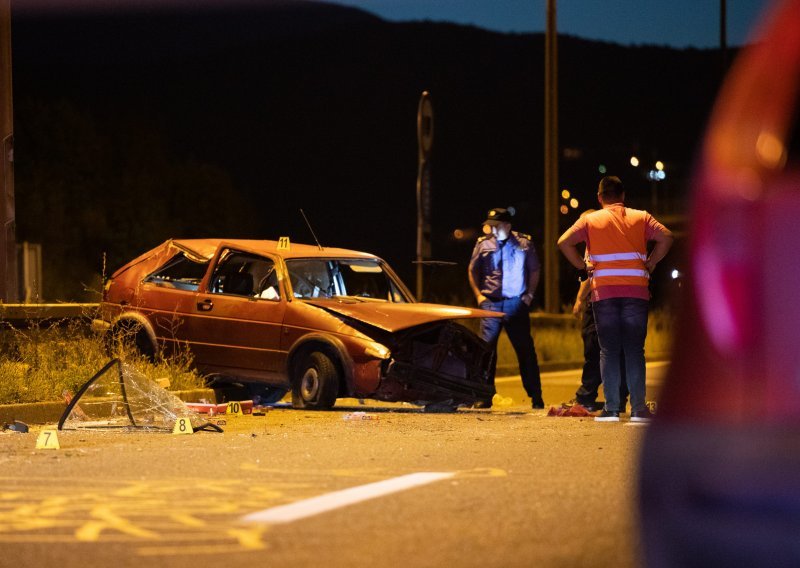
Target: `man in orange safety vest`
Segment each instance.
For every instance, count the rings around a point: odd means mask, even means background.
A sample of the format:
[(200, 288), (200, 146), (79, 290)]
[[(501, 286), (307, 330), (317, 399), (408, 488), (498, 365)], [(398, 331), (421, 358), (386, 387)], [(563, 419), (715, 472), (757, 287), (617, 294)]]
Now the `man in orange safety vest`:
[[(644, 347), (647, 330), (649, 291), (649, 276), (657, 264), (667, 253), (673, 242), (672, 233), (647, 212), (624, 207), (624, 188), (618, 176), (606, 176), (599, 182), (598, 199), (602, 209), (581, 218), (559, 238), (558, 246), (567, 259), (575, 268), (586, 271), (591, 279), (591, 299), (601, 351), (600, 360), (601, 374), (606, 401), (604, 409), (595, 421), (619, 421), (620, 354), (624, 354), (624, 362), (630, 397), (632, 422), (648, 422), (651, 418), (645, 399), (645, 366)], [(583, 241), (587, 244), (588, 260), (584, 260), (576, 246)], [(648, 256), (648, 245), (651, 241), (655, 244)]]

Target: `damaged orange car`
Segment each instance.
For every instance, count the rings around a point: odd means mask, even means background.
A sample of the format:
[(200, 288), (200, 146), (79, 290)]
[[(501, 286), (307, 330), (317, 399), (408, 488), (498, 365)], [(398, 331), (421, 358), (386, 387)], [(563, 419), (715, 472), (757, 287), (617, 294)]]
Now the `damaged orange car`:
[(418, 303), (389, 266), (381, 259), (369, 253), (265, 240), (177, 239), (165, 242), (116, 270), (105, 286), (100, 316), (92, 326), (110, 339), (126, 338), (145, 356), (167, 355), (187, 345), (199, 371), (212, 379), (245, 384), (264, 401), (275, 401), (291, 389), (294, 408), (329, 409), (339, 397), (369, 398), (386, 401), (405, 401), (425, 405), (448, 404), (455, 406), (490, 399), (494, 393), (492, 348), (456, 319), (496, 317), (497, 313), (437, 304)]

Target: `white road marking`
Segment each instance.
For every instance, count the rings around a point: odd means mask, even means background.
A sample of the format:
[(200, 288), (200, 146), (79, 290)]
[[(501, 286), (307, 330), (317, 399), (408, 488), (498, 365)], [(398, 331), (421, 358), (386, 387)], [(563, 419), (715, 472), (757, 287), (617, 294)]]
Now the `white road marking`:
[(275, 507), (249, 514), (241, 519), (245, 522), (278, 524), (288, 523), (368, 500), (446, 479), (454, 476), (455, 472), (420, 472), (330, 493), (289, 504)]

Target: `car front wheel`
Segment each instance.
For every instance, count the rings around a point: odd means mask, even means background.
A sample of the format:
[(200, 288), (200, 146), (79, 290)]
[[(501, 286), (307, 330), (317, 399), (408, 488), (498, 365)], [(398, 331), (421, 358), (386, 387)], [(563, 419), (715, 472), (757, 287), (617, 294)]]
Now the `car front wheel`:
[(330, 409), (335, 402), (339, 384), (339, 375), (335, 365), (329, 356), (318, 351), (314, 351), (303, 357), (296, 367), (296, 371), (292, 383), (292, 403), (294, 408), (307, 409)]

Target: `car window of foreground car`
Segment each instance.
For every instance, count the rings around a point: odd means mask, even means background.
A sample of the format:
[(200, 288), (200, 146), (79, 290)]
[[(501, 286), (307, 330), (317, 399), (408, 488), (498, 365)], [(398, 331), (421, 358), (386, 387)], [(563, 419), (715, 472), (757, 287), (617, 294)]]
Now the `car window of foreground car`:
[(217, 294), (229, 294), (266, 299), (275, 301), (280, 299), (279, 284), (274, 260), (268, 258), (230, 250), (226, 250), (222, 255), (222, 259), (217, 267), (211, 280), (210, 291)]
[(179, 253), (170, 259), (165, 265), (155, 272), (145, 278), (145, 282), (151, 282), (163, 286), (172, 287), (184, 290), (192, 291), (196, 291), (208, 267), (208, 262), (198, 262), (189, 258), (183, 253)]
[(403, 295), (399, 287), (385, 270), (378, 260), (331, 259), (291, 259), (286, 262), (294, 298), (327, 298), (343, 296), (367, 300), (374, 300), (405, 303), (409, 300)]

